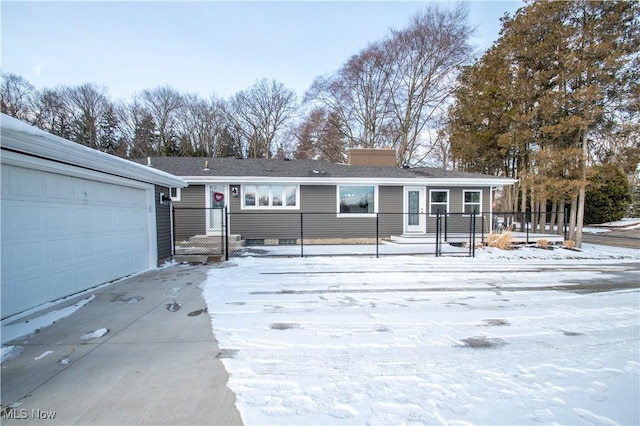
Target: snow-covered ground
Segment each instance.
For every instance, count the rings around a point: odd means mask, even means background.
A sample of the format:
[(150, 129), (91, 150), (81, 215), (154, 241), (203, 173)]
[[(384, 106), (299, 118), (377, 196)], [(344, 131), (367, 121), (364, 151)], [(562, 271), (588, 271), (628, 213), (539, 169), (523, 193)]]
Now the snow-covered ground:
[(237, 405), (246, 424), (639, 424), (640, 342), (639, 272), (640, 250), (621, 249), (585, 244), (583, 252), (529, 248), (507, 251), (486, 248), (476, 251), (476, 258), (438, 258), (424, 256), (280, 258), (240, 258), (211, 269), (204, 290), (212, 325), (221, 350), (219, 355), (230, 375), (229, 386), (237, 395)]
[(602, 223), (602, 224), (588, 226), (583, 229), (583, 232), (588, 233), (595, 233), (602, 232), (603, 228), (606, 232), (610, 229), (640, 229), (640, 218), (624, 218), (618, 221)]

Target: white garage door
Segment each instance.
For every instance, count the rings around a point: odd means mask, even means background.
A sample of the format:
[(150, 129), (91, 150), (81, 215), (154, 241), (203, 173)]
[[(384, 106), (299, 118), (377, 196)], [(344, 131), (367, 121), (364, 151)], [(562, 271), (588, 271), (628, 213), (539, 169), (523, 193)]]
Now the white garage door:
[(149, 233), (146, 190), (112, 183), (101, 182), (10, 165), (3, 165), (1, 186), (2, 240), (1, 254), (2, 318), (45, 303), (148, 268), (149, 264)]

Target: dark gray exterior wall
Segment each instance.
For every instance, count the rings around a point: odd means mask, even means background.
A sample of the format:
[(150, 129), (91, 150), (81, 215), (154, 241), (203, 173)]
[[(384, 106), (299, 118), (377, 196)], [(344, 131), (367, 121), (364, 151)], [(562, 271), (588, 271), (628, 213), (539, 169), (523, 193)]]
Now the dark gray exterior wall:
[(197, 235), (206, 235), (205, 193), (205, 185), (191, 185), (181, 189), (181, 200), (173, 203), (174, 208), (175, 240), (179, 242), (187, 240), (191, 237)]
[[(300, 210), (253, 210), (241, 210), (241, 201), (240, 197), (230, 199), (230, 233), (241, 235), (243, 239), (299, 239), (303, 233), (304, 238), (320, 239), (325, 238), (376, 238), (376, 217), (337, 217), (336, 185), (301, 185), (300, 190)], [(393, 234), (402, 233), (403, 223), (402, 211), (403, 191), (402, 186), (379, 186), (379, 213), (387, 213), (379, 217), (379, 237), (388, 237)]]
[[(470, 217), (460, 214), (464, 212), (463, 193), (467, 190), (482, 190), (482, 195), (481, 214), (490, 213), (491, 193), (491, 187), (476, 188), (470, 187), (455, 187), (427, 186), (426, 196), (427, 198), (427, 213), (430, 210), (429, 197), (430, 190), (449, 190), (449, 211), (450, 215), (447, 220), (447, 231), (454, 233), (465, 233), (469, 231), (470, 225)], [(437, 217), (427, 214), (427, 227), (426, 232), (430, 234), (436, 233), (436, 227)], [(483, 222), (482, 215), (478, 215), (476, 219), (476, 232), (480, 232)], [(487, 224), (485, 224), (485, 233), (487, 230)]]
[[(301, 232), (301, 226), (305, 238), (376, 238), (376, 217), (337, 217), (336, 185), (301, 185), (300, 190), (300, 210), (249, 209), (241, 210), (241, 185), (232, 183), (228, 186), (229, 230), (231, 234), (239, 234), (244, 239), (299, 239)], [(185, 240), (194, 235), (202, 235), (206, 234), (205, 185), (191, 185), (181, 191), (181, 201), (174, 203), (175, 208), (176, 241)], [(384, 238), (394, 235), (401, 235), (404, 231), (404, 188), (400, 186), (379, 186), (378, 203), (378, 214), (379, 237)], [(463, 191), (478, 188), (464, 187), (426, 186), (427, 212), (429, 208), (429, 190), (436, 190), (440, 189), (449, 191), (449, 208), (451, 213), (463, 213)], [(454, 215), (449, 218), (449, 232), (467, 232), (469, 228), (469, 218), (461, 215)], [(490, 212), (491, 191), (488, 186), (482, 189), (482, 213)], [(427, 233), (435, 233), (436, 218), (427, 214)], [(479, 233), (483, 220), (479, 216), (475, 225)], [(237, 188), (237, 196), (232, 195), (232, 188)]]
[(171, 258), (173, 254), (172, 252), (171, 231), (171, 207), (169, 203), (161, 204), (160, 199), (160, 194), (164, 193), (168, 198), (169, 194), (169, 188), (155, 185), (156, 226), (158, 266)]

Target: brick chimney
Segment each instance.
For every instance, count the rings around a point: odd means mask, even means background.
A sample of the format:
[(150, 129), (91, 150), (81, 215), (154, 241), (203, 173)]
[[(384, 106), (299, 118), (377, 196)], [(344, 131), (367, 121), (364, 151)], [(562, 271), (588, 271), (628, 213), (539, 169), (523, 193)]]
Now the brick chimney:
[(382, 149), (376, 148), (352, 148), (348, 154), (347, 164), (359, 166), (381, 166), (396, 167), (396, 154), (395, 150), (387, 148)]

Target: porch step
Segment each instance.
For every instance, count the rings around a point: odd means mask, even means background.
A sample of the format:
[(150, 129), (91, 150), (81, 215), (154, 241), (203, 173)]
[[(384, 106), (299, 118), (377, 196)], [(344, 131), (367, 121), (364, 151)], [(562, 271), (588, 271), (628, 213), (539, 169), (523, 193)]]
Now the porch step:
[[(176, 255), (201, 256), (218, 256), (224, 252), (224, 240), (221, 236), (201, 235), (196, 235), (185, 241), (176, 241), (175, 246)], [(244, 243), (243, 242), (240, 235), (236, 234), (229, 235), (228, 247), (230, 252), (235, 250)]]
[(188, 263), (198, 263), (219, 262), (223, 261), (221, 255), (196, 255), (176, 254), (173, 258), (173, 260), (179, 263), (187, 262)]
[[(219, 241), (222, 237), (219, 235), (196, 235), (189, 238), (189, 242), (195, 244), (200, 243), (208, 244), (212, 241)], [(229, 234), (229, 242), (237, 242), (241, 241), (241, 234)]]
[[(436, 236), (433, 234), (428, 235), (422, 234), (404, 234), (397, 236), (391, 236), (390, 241), (397, 244), (436, 244)], [(449, 233), (446, 239), (441, 235), (441, 243), (460, 243), (469, 242), (469, 233)], [(476, 239), (480, 242), (480, 235), (476, 233)]]
[(435, 244), (435, 236), (430, 236), (422, 234), (403, 234), (398, 236), (394, 235), (390, 236), (390, 241), (397, 244)]

